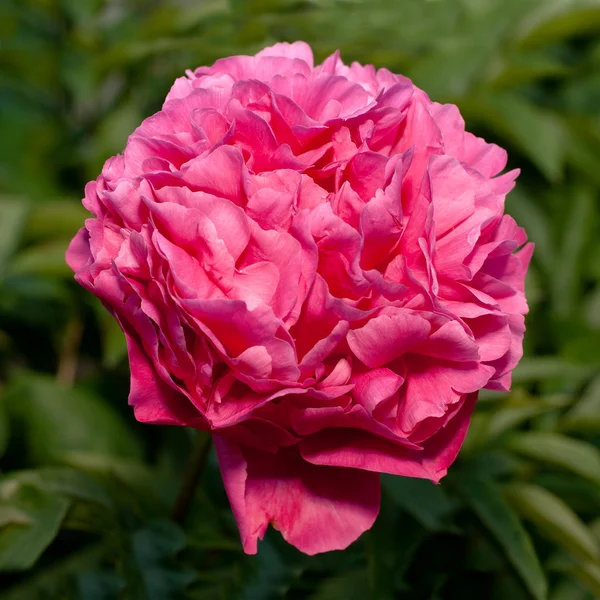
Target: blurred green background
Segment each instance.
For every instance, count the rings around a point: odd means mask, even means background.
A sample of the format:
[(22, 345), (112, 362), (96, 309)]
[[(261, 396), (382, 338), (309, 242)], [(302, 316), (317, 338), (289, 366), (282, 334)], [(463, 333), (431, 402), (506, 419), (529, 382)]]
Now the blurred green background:
[[(600, 1), (590, 0), (0, 0), (0, 559), (0, 600), (73, 599), (201, 599), (420, 600), (433, 599), (588, 600), (600, 597), (600, 214)], [(458, 104), (471, 130), (509, 149), (510, 165), (523, 171), (506, 205), (537, 246), (527, 285), (530, 305), (525, 357), (516, 371), (511, 394), (483, 393), (461, 458), (440, 487), (423, 481), (384, 477), (383, 509), (375, 527), (348, 550), (314, 558), (300, 555), (271, 530), (256, 557), (243, 556), (214, 456), (210, 457), (191, 509), (182, 524), (169, 518), (195, 439), (192, 431), (137, 425), (127, 405), (128, 371), (122, 335), (92, 296), (78, 288), (64, 262), (64, 250), (86, 215), (80, 204), (84, 184), (97, 176), (105, 159), (122, 150), (128, 134), (147, 116), (158, 110), (173, 80), (188, 69), (230, 54), (251, 53), (278, 40), (311, 42), (319, 61), (339, 47), (346, 62), (358, 60), (408, 75), (435, 100)]]

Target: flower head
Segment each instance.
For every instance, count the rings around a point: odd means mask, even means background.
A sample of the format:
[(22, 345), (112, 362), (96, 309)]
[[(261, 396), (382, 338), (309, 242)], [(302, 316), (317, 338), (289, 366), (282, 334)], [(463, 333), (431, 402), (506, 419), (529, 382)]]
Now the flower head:
[(521, 356), (526, 304), (522, 286), (532, 249), (524, 233), (504, 211), (504, 198), (513, 186), (517, 171), (499, 175), (506, 165), (505, 151), (468, 133), (456, 106), (436, 104), (404, 77), (355, 63), (346, 67), (336, 53), (315, 67), (310, 46), (300, 43), (275, 45), (254, 56), (235, 56), (201, 68), (174, 82), (161, 111), (145, 120), (131, 136), (123, 154), (108, 160), (99, 178), (87, 185), (84, 204), (93, 215), (70, 245), (67, 258), (81, 284), (98, 296), (119, 322), (127, 338), (131, 371), (130, 402), (139, 421), (192, 427), (213, 431), (226, 489), (239, 526), (245, 551), (253, 553), (270, 522), (297, 548), (309, 554), (345, 547), (372, 525), (379, 508), (379, 476), (381, 472), (440, 481), (455, 458), (464, 438), (479, 389), (508, 390), (512, 371)]

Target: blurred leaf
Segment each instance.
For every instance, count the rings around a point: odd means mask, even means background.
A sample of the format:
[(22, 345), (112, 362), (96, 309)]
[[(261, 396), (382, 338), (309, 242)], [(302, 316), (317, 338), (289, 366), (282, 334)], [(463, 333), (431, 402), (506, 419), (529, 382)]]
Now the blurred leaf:
[(483, 122), (490, 128), (519, 148), (532, 163), (536, 165), (549, 181), (555, 182), (561, 179), (563, 170), (565, 139), (562, 122), (556, 115), (535, 105), (522, 97), (512, 93), (499, 91), (494, 93), (469, 96), (467, 100), (461, 103), (461, 108), (478, 121)]
[(507, 405), (485, 414), (475, 414), (472, 419), (467, 438), (461, 452), (472, 453), (493, 442), (504, 433), (512, 429), (516, 429), (521, 424), (533, 418), (547, 413), (551, 408), (540, 400), (517, 406)]
[(600, 597), (600, 565), (589, 562), (575, 564), (568, 569), (567, 572), (580, 581), (581, 581), (594, 596), (596, 598)]
[[(34, 572), (29, 572), (27, 576), (20, 580), (10, 587), (5, 586), (0, 592), (0, 600), (47, 600), (51, 598), (66, 598), (64, 590), (72, 590), (70, 583), (82, 572), (96, 567), (98, 562), (108, 554), (106, 545), (91, 545), (66, 556), (61, 556), (48, 566)], [(88, 600), (88, 596), (80, 596), (76, 600)], [(109, 600), (113, 600), (117, 597), (113, 595)], [(91, 596), (89, 600), (96, 600)]]
[(254, 568), (251, 575), (245, 579), (244, 587), (239, 596), (239, 600), (249, 600), (260, 599), (269, 600), (283, 597), (284, 592), (290, 580), (294, 575), (290, 568), (284, 562), (274, 546), (268, 540), (264, 540), (259, 546), (257, 555), (252, 558), (252, 565)]
[(558, 253), (552, 279), (553, 287), (553, 310), (559, 315), (568, 315), (574, 308), (577, 302), (581, 283), (579, 266), (582, 253), (591, 231), (590, 226), (593, 222), (593, 211), (595, 204), (594, 194), (588, 189), (580, 187), (570, 194), (570, 207), (567, 220), (564, 225), (564, 235), (560, 249)]
[(136, 500), (142, 503), (153, 506), (159, 505), (163, 508), (171, 504), (177, 491), (176, 484), (159, 477), (155, 471), (148, 465), (141, 461), (128, 459), (99, 453), (78, 451), (64, 452), (61, 456), (62, 463), (117, 483), (119, 488), (125, 488), (135, 493)]
[(502, 549), (511, 565), (515, 569), (533, 598), (540, 600), (545, 600), (547, 593), (547, 584), (538, 558), (528, 535), (511, 507), (502, 497), (499, 489), (490, 481), (463, 473), (456, 482), (457, 488), (467, 504), (471, 507)]
[(586, 589), (581, 586), (581, 584), (572, 578), (568, 578), (561, 581), (553, 587), (551, 595), (549, 596), (549, 600), (595, 600)]
[(546, 490), (536, 485), (520, 483), (506, 485), (504, 489), (508, 499), (523, 516), (536, 524), (541, 533), (558, 545), (567, 549), (575, 556), (585, 561), (590, 560), (595, 561), (600, 558), (600, 553), (597, 542), (591, 532), (573, 511), (561, 500)]
[(600, 8), (594, 0), (545, 0), (537, 5), (518, 26), (515, 33), (515, 38), (522, 46), (531, 46), (545, 44), (577, 34), (581, 34), (588, 31), (600, 31)]
[(14, 493), (2, 501), (3, 505), (17, 509), (27, 515), (30, 523), (14, 523), (6, 525), (0, 529), (0, 570), (20, 570), (30, 568), (56, 536), (69, 507), (69, 501), (63, 498), (49, 494), (31, 486), (19, 486)]
[(592, 444), (555, 433), (533, 432), (514, 433), (506, 442), (506, 446), (512, 450), (530, 458), (571, 471), (595, 483), (600, 486), (600, 451)]
[(568, 379), (574, 384), (583, 381), (593, 374), (595, 370), (593, 366), (583, 365), (566, 361), (558, 357), (544, 356), (539, 356), (535, 357), (529, 357), (522, 359), (513, 372), (513, 385), (533, 381), (542, 381), (552, 379)]
[(562, 428), (566, 431), (595, 432), (600, 432), (600, 376), (597, 376), (585, 389), (582, 395), (575, 405), (565, 414), (561, 423)]
[(127, 355), (127, 345), (125, 336), (117, 321), (98, 300), (93, 299), (92, 304), (95, 313), (101, 325), (103, 363), (108, 368), (115, 368)]
[(436, 485), (426, 480), (382, 474), (381, 478), (382, 484), (396, 504), (407, 512), (426, 528), (433, 531), (443, 530), (448, 527), (448, 517), (454, 507), (442, 486)]
[(548, 471), (544, 470), (535, 474), (532, 482), (539, 484), (558, 496), (563, 500), (574, 510), (579, 513), (588, 513), (594, 514), (600, 510), (600, 487), (586, 479), (584, 479), (574, 473), (565, 471)]
[(19, 378), (6, 395), (8, 408), (26, 423), (26, 437), (29, 450), (32, 456), (38, 463), (47, 463), (61, 460), (61, 456), (70, 451), (86, 451), (126, 457), (140, 457), (141, 450), (135, 437), (128, 429), (114, 409), (104, 400), (88, 391), (80, 388), (69, 388), (48, 377), (30, 373)]
[(174, 524), (167, 522), (157, 522), (135, 533), (132, 537), (132, 561), (127, 588), (128, 597), (143, 600), (178, 600), (183, 597), (184, 590), (194, 578), (194, 572), (182, 567), (175, 557), (186, 546), (186, 538), (182, 531)]
[(29, 212), (23, 234), (24, 239), (27, 243), (53, 240), (64, 240), (65, 246), (83, 225), (85, 219), (91, 216), (79, 201), (63, 200), (47, 200), (42, 203), (34, 204)]
[(5, 405), (5, 401), (3, 395), (2, 390), (0, 390), (0, 458), (3, 456), (8, 446), (10, 439), (10, 425), (8, 416)]
[(0, 504), (0, 529), (8, 525), (14, 524), (21, 525), (31, 525), (31, 518), (23, 511), (15, 506)]
[(21, 233), (26, 217), (28, 209), (27, 203), (20, 199), (13, 199), (5, 197), (0, 197), (0, 278), (2, 278), (7, 266), (7, 261), (14, 252), (19, 244)]
[[(420, 547), (425, 543), (430, 532), (406, 511), (398, 510), (398, 504), (392, 499), (388, 488), (384, 485), (380, 511), (376, 521), (373, 526), (365, 535), (368, 572), (364, 574), (366, 582), (370, 582), (370, 596), (383, 600), (394, 600), (396, 589), (408, 586), (405, 580), (410, 576), (410, 568)], [(338, 581), (337, 585), (343, 586), (345, 582)], [(446, 531), (451, 528), (446, 526)]]
[(363, 600), (370, 597), (370, 589), (368, 583), (368, 577), (365, 569), (354, 569), (352, 571), (327, 579), (318, 587), (317, 591), (308, 597), (308, 600)]
[(111, 573), (97, 572), (78, 573), (76, 578), (79, 597), (83, 600), (113, 600), (118, 598), (124, 587), (124, 583), (122, 579), (116, 575)]
[(52, 494), (60, 494), (76, 500), (98, 503), (110, 508), (113, 504), (111, 498), (106, 491), (100, 484), (85, 473), (68, 468), (52, 467), (46, 467), (33, 470), (21, 471), (12, 471), (0, 479), (0, 498), (5, 485), (13, 485), (13, 483), (29, 485)]
[(534, 261), (540, 264), (546, 273), (550, 273), (555, 262), (554, 255), (554, 244), (552, 237), (550, 221), (538, 202), (523, 190), (523, 186), (517, 186), (506, 198), (506, 209), (526, 231), (530, 240), (535, 243)]
[(503, 53), (495, 72), (491, 70), (489, 85), (509, 88), (519, 84), (528, 83), (544, 77), (557, 76), (565, 76), (568, 72), (567, 67), (554, 57), (549, 55), (545, 50), (511, 51)]
[(10, 270), (11, 274), (18, 275), (38, 275), (43, 276), (72, 278), (73, 274), (72, 270), (68, 267), (65, 261), (65, 254), (67, 247), (67, 243), (62, 241), (33, 246), (23, 250), (16, 255), (11, 263)]

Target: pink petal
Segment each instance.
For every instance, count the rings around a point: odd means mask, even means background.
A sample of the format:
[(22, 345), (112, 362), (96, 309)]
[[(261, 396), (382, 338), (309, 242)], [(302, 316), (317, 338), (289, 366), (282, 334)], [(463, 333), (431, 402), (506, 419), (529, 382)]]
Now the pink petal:
[(281, 532), (284, 539), (308, 555), (346, 548), (373, 524), (379, 510), (380, 490), (378, 474), (355, 470), (315, 466), (303, 461), (295, 447), (281, 449), (275, 454), (262, 452), (230, 442), (225, 437), (215, 436), (215, 443), (226, 490), (239, 528), (245, 553), (254, 554), (257, 550), (257, 540), (263, 538), (269, 524)]
[(429, 333), (430, 325), (424, 318), (406, 311), (398, 309), (390, 316), (383, 315), (370, 320), (364, 327), (350, 331), (347, 337), (349, 347), (357, 358), (366, 365), (372, 368), (377, 368), (385, 365), (409, 351), (425, 339)]

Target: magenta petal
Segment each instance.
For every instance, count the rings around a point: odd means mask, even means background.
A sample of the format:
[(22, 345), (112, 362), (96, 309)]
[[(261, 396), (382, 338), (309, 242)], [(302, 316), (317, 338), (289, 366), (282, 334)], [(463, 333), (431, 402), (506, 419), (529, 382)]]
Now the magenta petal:
[(377, 368), (385, 365), (405, 353), (425, 339), (430, 329), (430, 324), (423, 318), (406, 311), (399, 310), (390, 316), (384, 315), (372, 319), (362, 328), (350, 331), (347, 336), (348, 343), (353, 353), (366, 365), (372, 368)]
[(263, 538), (269, 524), (281, 532), (284, 539), (306, 554), (312, 555), (333, 550), (344, 549), (372, 526), (379, 510), (380, 487), (378, 474), (358, 470), (315, 466), (303, 460), (295, 447), (279, 450), (275, 455), (235, 444), (220, 436), (215, 436), (215, 443), (226, 490), (239, 528), (245, 553), (254, 554), (257, 550), (257, 540)]
[(470, 394), (466, 399), (462, 407), (452, 420), (425, 444), (423, 450), (409, 450), (386, 440), (365, 432), (355, 432), (348, 430), (334, 430), (324, 431), (303, 440), (300, 444), (300, 452), (304, 459), (316, 465), (326, 465), (362, 469), (377, 472), (428, 479), (437, 482), (446, 474), (448, 468), (456, 458), (466, 435), (470, 421), (470, 417), (476, 400), (476, 394)]

